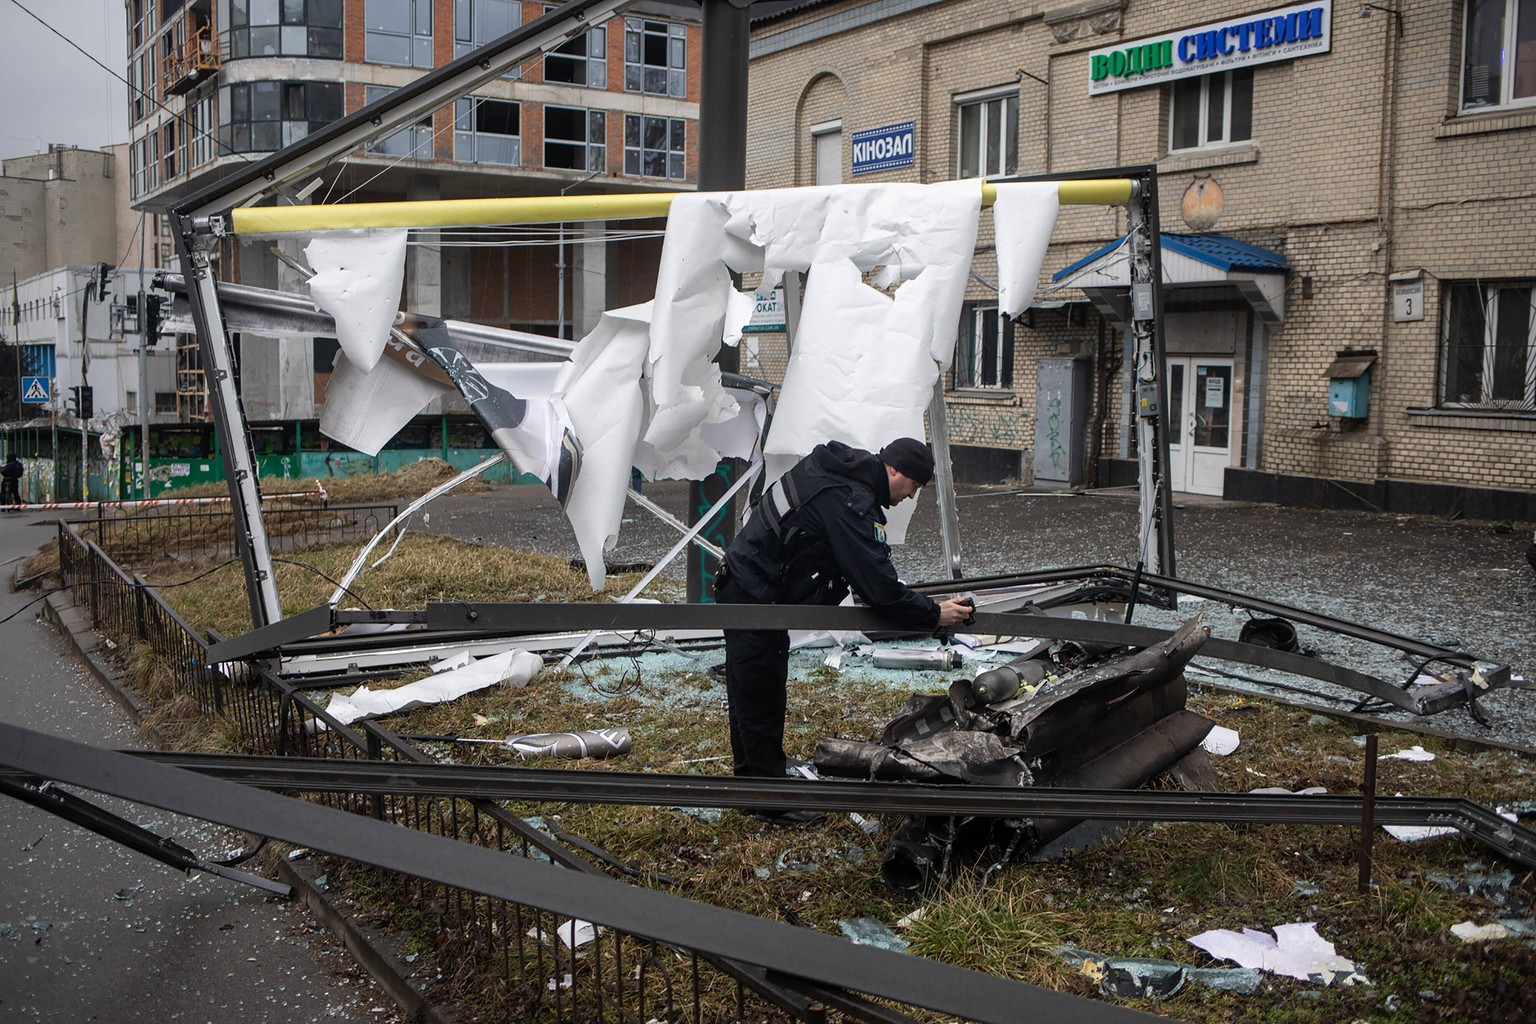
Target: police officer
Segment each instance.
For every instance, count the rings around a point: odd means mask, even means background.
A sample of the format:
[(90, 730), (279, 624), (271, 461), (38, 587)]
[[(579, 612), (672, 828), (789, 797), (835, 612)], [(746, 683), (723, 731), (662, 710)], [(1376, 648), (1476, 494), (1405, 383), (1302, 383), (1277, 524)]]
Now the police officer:
[[(883, 613), (896, 627), (926, 632), (963, 623), (974, 611), (968, 600), (934, 601), (902, 585), (891, 562), (883, 511), (914, 495), (932, 477), (933, 457), (927, 444), (912, 438), (899, 438), (875, 455), (834, 440), (819, 446), (765, 492), (751, 518), (729, 546), (715, 587), (719, 602), (735, 604), (839, 604), (851, 588), (865, 604)], [(726, 679), (734, 770), (737, 776), (783, 777), (787, 765), (783, 745), (789, 641), (785, 630), (725, 630)], [(787, 824), (815, 820), (814, 812), (794, 811), (757, 815)]]

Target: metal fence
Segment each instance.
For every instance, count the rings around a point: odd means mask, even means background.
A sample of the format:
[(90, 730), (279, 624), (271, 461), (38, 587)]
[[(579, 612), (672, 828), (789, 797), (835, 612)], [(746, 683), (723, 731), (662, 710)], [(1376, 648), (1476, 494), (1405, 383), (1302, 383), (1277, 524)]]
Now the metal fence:
[[(829, 1020), (823, 1004), (771, 981), (757, 968), (607, 929), (577, 945), (559, 937), (577, 926), (554, 913), (473, 893), (468, 890), (358, 865), (354, 870), (371, 873), (438, 938), (438, 962), (463, 970), (477, 997), (513, 1019), (533, 1021), (661, 1021), (670, 1024), (703, 1024), (707, 1021)], [(429, 755), (372, 721), (355, 730), (337, 721), (303, 691), (259, 667), (210, 665), (207, 642), (140, 577), (127, 573), (75, 524), (59, 523), (61, 580), (90, 611), (94, 626), (124, 649), (133, 643), (148, 645), (161, 671), (170, 671), (176, 691), (193, 697), (201, 711), (228, 722), (245, 753), (428, 762)], [(573, 870), (601, 875), (601, 869), (494, 801), (410, 795), (331, 794), (314, 798), (337, 808), (517, 856), (546, 858)], [(867, 1011), (842, 1016), (888, 1022), (911, 1019), (891, 1007), (867, 1004)]]
[[(96, 516), (68, 521), (83, 539), (93, 541), (117, 559), (130, 564), (170, 556), (237, 557), (230, 510), (199, 507), (172, 507), (141, 510), (98, 508)], [(275, 503), (262, 512), (271, 551), (286, 551), (326, 542), (358, 540), (374, 536), (398, 514), (398, 504), (346, 504), (348, 505)]]

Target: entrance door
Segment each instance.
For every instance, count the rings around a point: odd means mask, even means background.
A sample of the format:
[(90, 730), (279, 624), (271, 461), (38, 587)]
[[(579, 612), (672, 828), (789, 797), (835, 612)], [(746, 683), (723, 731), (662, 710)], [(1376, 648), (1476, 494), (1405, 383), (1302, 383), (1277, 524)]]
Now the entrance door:
[(1168, 366), (1170, 486), (1173, 491), (1221, 495), (1224, 487), (1224, 470), (1230, 465), (1231, 445), (1233, 359), (1170, 356)]

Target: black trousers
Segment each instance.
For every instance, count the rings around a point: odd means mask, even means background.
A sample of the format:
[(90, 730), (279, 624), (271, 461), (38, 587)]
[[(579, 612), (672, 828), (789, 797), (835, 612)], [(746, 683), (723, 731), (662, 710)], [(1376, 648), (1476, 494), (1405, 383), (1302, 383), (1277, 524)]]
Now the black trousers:
[[(734, 775), (783, 778), (786, 766), (783, 739), (787, 700), (786, 695), (789, 643), (788, 632), (781, 630), (725, 630), (726, 680)], [(731, 579), (720, 585), (718, 596), (722, 604), (761, 603)]]

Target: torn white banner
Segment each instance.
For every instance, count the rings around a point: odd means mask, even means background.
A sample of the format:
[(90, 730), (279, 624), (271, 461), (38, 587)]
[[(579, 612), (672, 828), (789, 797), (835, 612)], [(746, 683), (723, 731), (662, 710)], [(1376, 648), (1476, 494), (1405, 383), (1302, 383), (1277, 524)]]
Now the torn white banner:
[(1058, 185), (1054, 182), (996, 183), (996, 198), (993, 208), (998, 274), (998, 305), (1005, 316), (1015, 318), (1023, 314), (1033, 301), (1041, 269), (1059, 209)]
[(422, 706), (450, 701), (469, 693), (498, 684), (517, 687), (525, 686), (542, 669), (543, 661), (536, 655), (522, 650), (513, 650), (481, 659), (465, 667), (445, 670), (427, 678), (395, 689), (373, 691), (362, 685), (352, 695), (334, 694), (326, 709), (328, 714), (343, 724), (400, 712)]
[(314, 273), (308, 283), (315, 306), (334, 317), (339, 345), (355, 367), (365, 374), (379, 362), (399, 305), (404, 274), (407, 231), (403, 229), (369, 229), (316, 233), (304, 251)]
[(1334, 945), (1317, 934), (1315, 923), (1306, 922), (1277, 925), (1273, 934), (1246, 928), (1239, 932), (1223, 929), (1208, 931), (1187, 939), (1191, 944), (1206, 951), (1215, 958), (1233, 960), (1243, 967), (1260, 969), (1272, 973), (1328, 985), (1336, 982), (1341, 985), (1370, 984), (1359, 971), (1355, 963), (1337, 954)]

